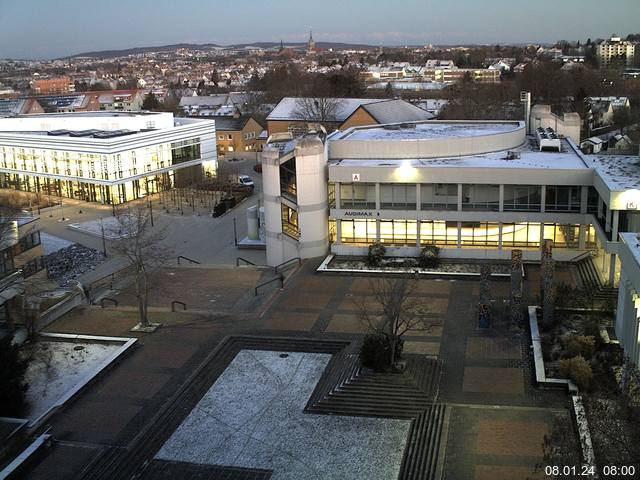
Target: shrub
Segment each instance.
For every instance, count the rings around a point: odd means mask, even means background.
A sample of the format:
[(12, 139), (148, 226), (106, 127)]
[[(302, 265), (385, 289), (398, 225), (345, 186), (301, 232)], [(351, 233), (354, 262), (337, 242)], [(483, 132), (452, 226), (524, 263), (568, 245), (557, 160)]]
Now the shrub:
[(560, 373), (562, 377), (571, 379), (575, 382), (579, 389), (583, 390), (587, 390), (589, 387), (593, 377), (593, 373), (590, 364), (585, 359), (585, 358), (579, 355), (568, 359), (560, 360), (559, 367)]
[(440, 248), (434, 245), (426, 245), (421, 249), (419, 257), (419, 266), (422, 268), (436, 268), (440, 265), (440, 260), (439, 256)]
[(0, 416), (15, 417), (20, 417), (24, 414), (26, 407), (25, 393), (28, 386), (24, 382), (24, 375), (27, 368), (27, 363), (24, 359), (20, 358), (19, 352), (19, 348), (11, 343), (11, 336), (6, 336), (0, 342), (0, 386)]
[(367, 265), (374, 267), (379, 267), (386, 253), (386, 247), (380, 243), (374, 243), (369, 246), (367, 260)]
[(361, 347), (360, 354), (361, 362), (363, 366), (377, 370), (383, 370), (391, 364), (391, 348), (388, 338), (380, 334), (369, 334), (365, 336)]
[(555, 289), (555, 308), (589, 308), (592, 303), (590, 292), (574, 287), (574, 286), (563, 282), (558, 284)]
[(575, 335), (570, 335), (564, 338), (563, 341), (567, 355), (567, 357), (575, 357), (579, 355), (589, 360), (593, 355), (595, 350), (595, 339), (593, 336)]

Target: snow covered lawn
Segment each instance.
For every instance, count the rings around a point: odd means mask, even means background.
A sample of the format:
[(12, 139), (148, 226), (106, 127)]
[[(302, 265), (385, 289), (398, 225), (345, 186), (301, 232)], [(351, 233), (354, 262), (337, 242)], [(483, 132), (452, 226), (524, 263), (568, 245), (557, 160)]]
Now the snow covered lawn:
[(35, 419), (48, 410), (55, 402), (76, 385), (110, 355), (123, 346), (119, 344), (95, 343), (81, 343), (69, 341), (51, 341), (39, 340), (21, 347), (21, 355), (31, 359), (25, 377), (28, 387), (26, 396), (30, 406), (29, 419)]

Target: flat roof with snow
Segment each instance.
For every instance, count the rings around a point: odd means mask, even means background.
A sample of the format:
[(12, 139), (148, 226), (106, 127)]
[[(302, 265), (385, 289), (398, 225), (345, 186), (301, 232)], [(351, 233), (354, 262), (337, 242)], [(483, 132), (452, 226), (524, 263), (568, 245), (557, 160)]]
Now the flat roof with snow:
[(430, 122), (388, 125), (365, 128), (358, 128), (348, 131), (339, 139), (344, 140), (387, 140), (412, 139), (453, 138), (469, 137), (504, 133), (514, 131), (521, 127), (521, 122), (492, 122), (488, 123), (468, 122), (437, 122)]

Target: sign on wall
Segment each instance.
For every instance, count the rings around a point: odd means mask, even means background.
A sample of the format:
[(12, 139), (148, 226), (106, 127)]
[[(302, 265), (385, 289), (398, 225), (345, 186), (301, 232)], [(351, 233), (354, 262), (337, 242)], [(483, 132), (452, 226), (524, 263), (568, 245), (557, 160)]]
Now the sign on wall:
[(358, 173), (353, 173), (352, 176), (352, 181), (355, 182), (359, 182), (360, 180), (360, 174)]

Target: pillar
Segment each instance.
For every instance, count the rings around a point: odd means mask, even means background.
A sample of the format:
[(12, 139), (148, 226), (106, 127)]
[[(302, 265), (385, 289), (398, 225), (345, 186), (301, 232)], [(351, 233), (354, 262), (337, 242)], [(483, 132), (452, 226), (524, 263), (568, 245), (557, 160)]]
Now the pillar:
[(337, 209), (341, 209), (341, 184), (340, 182), (336, 182), (334, 183), (335, 201), (335, 208)]
[(463, 186), (462, 184), (458, 184), (457, 201), (457, 211), (462, 211), (462, 192)]
[(419, 183), (417, 183), (415, 187), (416, 189), (416, 210), (419, 211), (421, 210), (421, 184)]
[(504, 184), (500, 184), (499, 187), (499, 212), (503, 212), (504, 210)]
[(587, 225), (583, 224), (580, 224), (579, 229), (579, 250), (585, 250), (586, 248), (586, 233)]
[[(380, 185), (381, 184), (377, 183), (375, 185), (375, 194), (376, 210), (380, 210), (381, 201), (380, 198)], [(379, 229), (378, 227), (378, 231), (379, 233)], [(378, 237), (379, 239), (379, 234)]]
[(546, 200), (546, 185), (542, 185), (541, 188), (541, 210), (539, 210), (543, 213), (545, 212)]
[(580, 213), (585, 214), (587, 213), (588, 201), (588, 186), (582, 186), (581, 189)]
[(611, 241), (616, 242), (618, 241), (618, 237), (619, 217), (619, 211), (617, 210), (613, 210), (612, 212), (611, 210), (612, 216), (612, 223), (611, 230), (612, 232)]
[(610, 257), (609, 275), (608, 282), (610, 286), (613, 286), (615, 282), (616, 262), (616, 254), (611, 254)]

